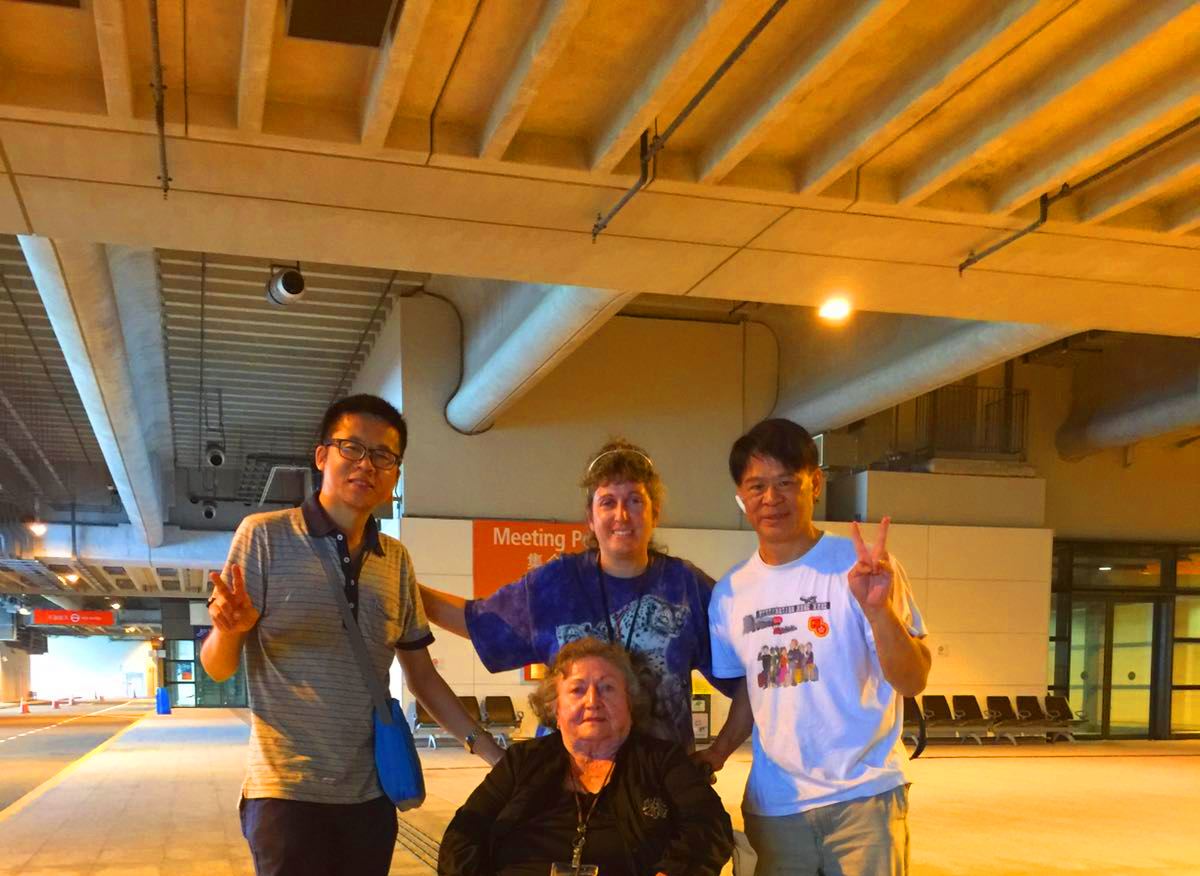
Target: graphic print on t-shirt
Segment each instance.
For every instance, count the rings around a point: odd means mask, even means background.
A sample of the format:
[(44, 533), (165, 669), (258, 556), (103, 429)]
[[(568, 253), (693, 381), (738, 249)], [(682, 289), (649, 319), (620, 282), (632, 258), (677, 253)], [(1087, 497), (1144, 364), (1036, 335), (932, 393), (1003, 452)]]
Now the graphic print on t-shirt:
[(757, 677), (758, 688), (765, 689), (775, 687), (791, 687), (808, 682), (815, 682), (819, 680), (819, 671), (815, 661), (812, 643), (807, 641), (802, 643), (797, 639), (792, 639), (785, 645), (774, 646), (762, 645), (757, 658), (762, 668)]
[[(812, 642), (795, 637), (785, 640), (781, 638), (798, 630), (797, 622), (790, 615), (820, 611), (829, 612), (831, 604), (813, 596), (804, 598), (792, 605), (767, 607), (743, 617), (743, 635), (752, 635), (769, 629), (773, 635), (781, 637), (778, 644), (763, 644), (757, 654), (761, 670), (756, 677), (759, 688), (788, 687), (819, 680), (819, 671), (815, 661)], [(831, 627), (823, 615), (810, 615), (807, 620), (807, 632), (819, 638), (827, 636)]]
[[(688, 612), (685, 606), (675, 605), (654, 594), (647, 594), (613, 612), (611, 619), (617, 643), (623, 646), (628, 643), (634, 667), (650, 700), (652, 718), (670, 727), (683, 719), (688, 702), (679, 675), (668, 674), (666, 653), (669, 646), (686, 625)], [(556, 636), (560, 647), (579, 638), (593, 637), (606, 642), (609, 638), (609, 628), (604, 622), (590, 622), (557, 625)], [(636, 627), (630, 631), (636, 617)]]

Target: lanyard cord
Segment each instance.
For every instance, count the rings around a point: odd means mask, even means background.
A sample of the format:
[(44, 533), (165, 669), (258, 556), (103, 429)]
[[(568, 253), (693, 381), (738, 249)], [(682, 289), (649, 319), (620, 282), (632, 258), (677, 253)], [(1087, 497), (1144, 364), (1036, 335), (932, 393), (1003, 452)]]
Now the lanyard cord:
[[(583, 812), (579, 791), (572, 789), (577, 811), (577, 830), (576, 837), (572, 845), (572, 853), (571, 866), (574, 872), (578, 873), (581, 866), (583, 849), (586, 839), (586, 833), (588, 825), (603, 792), (607, 786), (614, 770), (617, 756), (614, 756), (601, 787), (596, 793), (590, 805), (586, 817)], [(576, 783), (572, 775), (572, 785)]]
[[(597, 569), (605, 621), (607, 628), (610, 643), (618, 643), (617, 636), (611, 620), (611, 612), (606, 583), (606, 574), (602, 568), (599, 551), (597, 551)], [(631, 652), (631, 643), (636, 628), (642, 602), (648, 587), (642, 587), (638, 596), (632, 621), (628, 630), (624, 647), (627, 652)], [(646, 569), (647, 574), (655, 561), (652, 555)]]

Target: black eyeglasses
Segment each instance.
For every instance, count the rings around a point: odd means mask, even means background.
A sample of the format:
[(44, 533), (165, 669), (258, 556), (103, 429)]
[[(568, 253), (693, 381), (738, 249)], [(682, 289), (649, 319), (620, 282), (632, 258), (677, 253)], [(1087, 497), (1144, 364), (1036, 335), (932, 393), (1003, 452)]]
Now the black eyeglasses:
[(357, 440), (346, 438), (327, 441), (322, 446), (335, 446), (343, 458), (349, 461), (360, 461), (369, 455), (372, 465), (377, 469), (385, 471), (395, 469), (401, 463), (401, 457), (389, 450), (381, 448), (370, 449)]

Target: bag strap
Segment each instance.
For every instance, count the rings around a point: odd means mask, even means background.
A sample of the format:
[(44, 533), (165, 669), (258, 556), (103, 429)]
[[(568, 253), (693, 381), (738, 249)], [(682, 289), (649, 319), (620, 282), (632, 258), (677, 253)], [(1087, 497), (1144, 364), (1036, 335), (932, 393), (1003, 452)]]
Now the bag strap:
[(343, 624), (347, 632), (351, 647), (374, 704), (376, 713), (382, 722), (389, 725), (392, 723), (392, 713), (388, 702), (389, 698), (387, 691), (371, 667), (370, 660), (361, 631), (354, 617), (339, 581), (344, 578), (343, 573), (332, 562), (324, 550), (323, 543), (315, 546), (328, 573), (326, 578), (342, 616)]

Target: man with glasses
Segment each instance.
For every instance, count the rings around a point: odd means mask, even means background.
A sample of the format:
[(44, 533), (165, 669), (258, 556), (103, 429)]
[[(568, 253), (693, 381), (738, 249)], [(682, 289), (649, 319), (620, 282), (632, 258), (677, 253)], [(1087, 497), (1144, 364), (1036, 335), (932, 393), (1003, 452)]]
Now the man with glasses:
[(219, 683), (235, 673), (244, 652), (252, 717), (248, 772), (242, 787), (241, 821), (259, 876), (348, 874), (385, 876), (389, 870), (397, 830), (396, 809), (380, 788), (373, 758), (372, 702), (328, 581), (334, 576), (358, 622), (377, 676), (386, 680), (393, 655), (399, 659), (409, 688), (439, 723), (490, 764), (499, 761), (503, 751), (471, 719), (435, 669), (427, 650), (433, 640), (419, 597), (412, 563), (403, 544), (380, 532), (371, 512), (394, 494), (408, 432), (402, 415), (382, 398), (357, 394), (331, 405), (323, 419), (314, 462), (323, 475), (320, 490), (299, 508), (247, 516), (238, 528), (222, 575), (212, 574), (214, 589), (208, 608), (214, 626), (200, 652), (205, 670)]
[[(925, 626), (902, 568), (886, 551), (887, 518), (883, 519), (875, 546), (867, 547), (854, 523), (851, 540), (824, 533), (813, 524), (813, 506), (824, 485), (815, 444), (805, 429), (783, 418), (762, 421), (733, 445), (729, 463), (738, 502), (758, 536), (758, 549), (750, 559), (728, 572), (716, 585), (709, 608), (714, 674), (728, 678), (745, 677), (733, 700), (729, 718), (713, 746), (698, 755), (716, 770), (754, 730), (752, 766), (743, 801), (745, 831), (759, 857), (757, 875), (841, 873), (845, 876), (891, 876), (907, 872), (907, 757), (900, 740), (902, 720), (899, 698), (923, 691), (930, 667)], [(792, 648), (804, 656), (800, 684), (765, 669), (764, 649)]]

